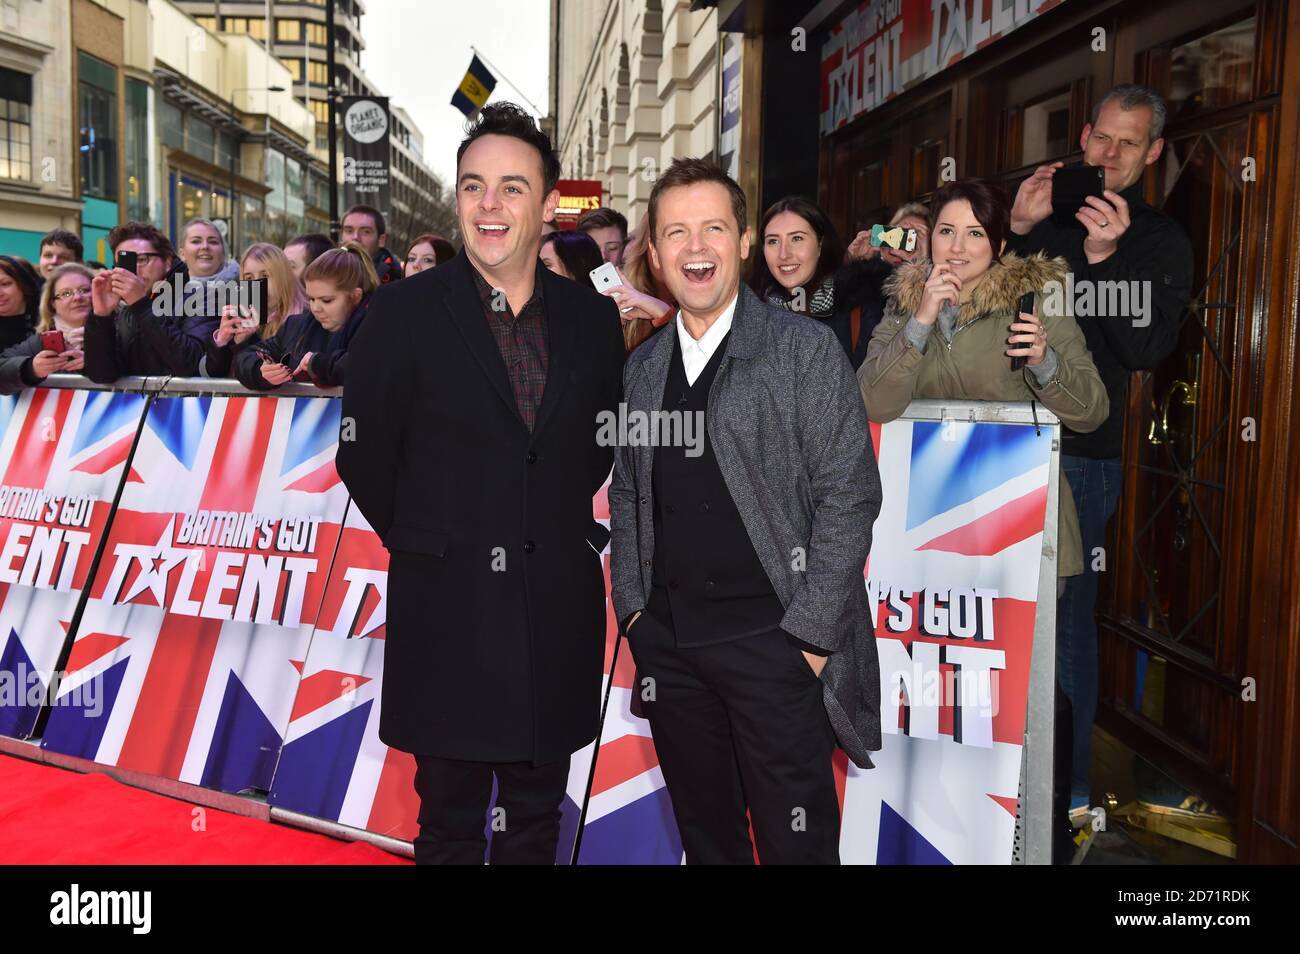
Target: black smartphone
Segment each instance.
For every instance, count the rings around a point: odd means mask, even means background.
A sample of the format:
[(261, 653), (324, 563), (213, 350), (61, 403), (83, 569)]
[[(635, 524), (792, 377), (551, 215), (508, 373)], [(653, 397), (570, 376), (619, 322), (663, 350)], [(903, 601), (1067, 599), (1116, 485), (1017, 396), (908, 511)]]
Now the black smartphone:
[(116, 253), (115, 263), (117, 267), (130, 271), (134, 274), (137, 273), (138, 262), (137, 253), (133, 251), (121, 250)]
[(1105, 183), (1103, 167), (1081, 164), (1057, 169), (1052, 178), (1052, 196), (1053, 218), (1060, 224), (1080, 224), (1075, 216), (1079, 209), (1087, 205), (1086, 199), (1090, 196), (1103, 198)]
[[(1035, 293), (1031, 291), (1023, 294), (1019, 300), (1015, 321), (1019, 320), (1019, 313), (1033, 313), (1035, 298)], [(1011, 370), (1014, 372), (1020, 371), (1025, 365), (1028, 359), (1024, 356), (1011, 356)], [(1017, 343), (1018, 345), (1023, 346), (1023, 343)]]

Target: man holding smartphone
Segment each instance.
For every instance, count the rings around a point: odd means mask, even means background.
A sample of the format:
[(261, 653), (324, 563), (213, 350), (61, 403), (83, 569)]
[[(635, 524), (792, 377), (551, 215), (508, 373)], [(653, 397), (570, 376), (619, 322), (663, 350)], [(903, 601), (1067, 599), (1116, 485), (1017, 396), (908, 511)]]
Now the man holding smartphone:
[(1075, 315), (1108, 394), (1111, 412), (1099, 429), (1084, 435), (1062, 428), (1061, 466), (1075, 499), (1083, 542), (1084, 574), (1064, 579), (1057, 617), (1057, 679), (1073, 710), (1073, 734), (1070, 813), (1075, 820), (1088, 812), (1091, 730), (1096, 707), (1098, 656), (1094, 609), (1098, 588), (1095, 555), (1105, 542), (1106, 525), (1117, 506), (1121, 477), (1121, 448), (1127, 387), (1132, 372), (1156, 368), (1175, 348), (1191, 289), (1193, 259), (1189, 240), (1178, 224), (1143, 201), (1142, 173), (1162, 155), (1166, 107), (1158, 93), (1146, 87), (1128, 84), (1115, 87), (1098, 102), (1080, 137), (1084, 164), (1105, 169), (1103, 197), (1088, 196), (1071, 221), (1053, 215), (1053, 176), (1065, 165), (1059, 161), (1040, 167), (1019, 186), (1012, 210), (1008, 249), (1024, 255), (1037, 252), (1067, 258), (1077, 289), (1090, 282), (1146, 283), (1139, 299), (1131, 289), (1128, 301), (1141, 300), (1148, 306), (1142, 315)]
[(357, 505), (390, 551), (380, 739), (416, 756), (420, 830), (414, 844), (417, 863), (482, 864), (494, 776), (498, 789), (492, 817), (491, 863), (551, 864), (557, 860), (560, 815), (572, 753), (596, 738), (606, 618), (601, 557), (608, 534), (592, 517), (592, 499), (609, 473), (614, 449), (598, 442), (598, 416), (618, 413), (623, 355), (617, 308), (589, 286), (554, 275), (540, 263), (541, 225), (555, 214), (560, 167), (548, 138), (518, 105), (496, 102), (485, 107), (458, 151), (457, 212), (465, 249), (449, 263), (377, 289), (350, 349), (337, 468)]

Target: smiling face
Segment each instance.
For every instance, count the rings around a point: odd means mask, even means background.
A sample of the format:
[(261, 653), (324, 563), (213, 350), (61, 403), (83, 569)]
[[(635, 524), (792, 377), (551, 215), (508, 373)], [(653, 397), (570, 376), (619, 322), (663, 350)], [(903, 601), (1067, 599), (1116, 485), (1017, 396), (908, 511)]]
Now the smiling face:
[(39, 270), (44, 278), (49, 279), (58, 266), (76, 260), (73, 250), (64, 245), (57, 243), (48, 243), (42, 247), (40, 251)]
[(779, 284), (788, 290), (808, 285), (814, 277), (821, 252), (821, 242), (809, 222), (794, 212), (784, 211), (772, 217), (765, 229), (763, 239), (763, 251), (768, 268)]
[(656, 232), (648, 249), (652, 265), (662, 271), (662, 279), (684, 313), (707, 323), (718, 317), (738, 292), (742, 261), (748, 257), (750, 245), (748, 229), (742, 233), (733, 211), (730, 193), (721, 183), (706, 181), (667, 189), (659, 196), (656, 214)]
[(62, 321), (75, 327), (83, 326), (91, 310), (92, 302), (90, 295), (91, 280), (85, 276), (73, 272), (62, 276), (52, 291), (53, 310)]
[(479, 271), (526, 268), (537, 260), (543, 220), (552, 217), (560, 196), (557, 190), (545, 191), (542, 159), (538, 150), (522, 140), (510, 136), (486, 134), (473, 141), (467, 148), (458, 165), (457, 213), (466, 253)]
[(993, 249), (985, 229), (974, 215), (969, 202), (964, 199), (956, 199), (945, 204), (937, 216), (935, 229), (929, 240), (934, 263), (948, 266), (951, 273), (956, 275), (962, 282), (961, 300), (966, 300), (993, 261)]
[(348, 291), (340, 289), (331, 281), (317, 279), (306, 281), (306, 291), (311, 312), (320, 325), (327, 331), (333, 333), (342, 328), (361, 299), (363, 293), (359, 287)]
[(341, 243), (355, 242), (361, 245), (372, 259), (376, 256), (381, 246), (387, 239), (386, 234), (380, 234), (373, 216), (365, 212), (354, 212), (345, 216), (341, 229)]
[(898, 250), (886, 247), (882, 248), (881, 255), (889, 263), (896, 266), (919, 258), (923, 259), (929, 257), (929, 225), (926, 220), (914, 215), (908, 215), (899, 220), (898, 225), (905, 229), (911, 228), (917, 230), (917, 241), (916, 248), (911, 252)]
[(1117, 101), (1111, 101), (1101, 109), (1096, 124), (1085, 124), (1080, 140), (1085, 164), (1105, 168), (1105, 188), (1119, 193), (1139, 180), (1145, 167), (1158, 159), (1163, 149), (1163, 139), (1150, 141), (1152, 114), (1150, 107), (1140, 106), (1125, 111)]
[(182, 243), (180, 253), (187, 266), (190, 276), (194, 278), (207, 278), (216, 274), (224, 264), (224, 245), (220, 233), (213, 227), (201, 223), (197, 223), (190, 226)]
[(613, 264), (617, 267), (622, 267), (623, 252), (625, 240), (617, 225), (595, 228), (585, 228), (586, 233), (595, 241), (600, 248), (603, 260)]
[(432, 245), (427, 242), (421, 242), (411, 248), (406, 261), (404, 275), (409, 276), (437, 266), (437, 257)]

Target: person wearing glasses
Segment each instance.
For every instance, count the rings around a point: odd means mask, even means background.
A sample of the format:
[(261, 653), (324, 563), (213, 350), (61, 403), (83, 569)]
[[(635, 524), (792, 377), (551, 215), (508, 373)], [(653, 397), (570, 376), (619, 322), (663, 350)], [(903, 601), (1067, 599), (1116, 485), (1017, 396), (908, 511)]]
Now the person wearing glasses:
[(96, 275), (92, 283), (92, 313), (87, 322), (85, 341), (85, 375), (95, 382), (110, 383), (123, 376), (160, 374), (191, 377), (199, 374), (199, 361), (205, 356), (205, 344), (219, 324), (218, 315), (184, 315), (176, 303), (177, 296), (168, 294), (164, 301), (173, 303), (171, 308), (155, 307), (155, 298), (180, 276), (180, 286), (186, 288), (192, 277), (183, 260), (177, 257), (169, 238), (148, 222), (128, 222), (113, 229), (108, 236), (116, 264), (122, 262), (122, 252), (135, 253), (135, 272), (119, 264)]
[[(66, 263), (55, 268), (45, 284), (41, 297), (37, 330), (22, 342), (0, 353), (0, 393), (11, 394), (28, 387), (40, 386), (50, 374), (80, 372), (84, 366), (83, 339), (86, 322), (91, 311), (93, 271), (79, 263)], [(61, 334), (62, 347), (57, 349), (50, 347), (50, 331)]]

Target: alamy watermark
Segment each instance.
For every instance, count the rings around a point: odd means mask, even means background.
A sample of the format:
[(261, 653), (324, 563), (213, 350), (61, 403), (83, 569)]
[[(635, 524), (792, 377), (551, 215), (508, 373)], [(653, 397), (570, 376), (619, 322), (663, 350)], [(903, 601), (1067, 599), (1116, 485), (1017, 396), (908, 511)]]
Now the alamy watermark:
[(597, 414), (597, 445), (604, 447), (685, 447), (685, 456), (694, 458), (702, 455), (705, 430), (705, 411), (665, 410), (645, 411), (628, 409), (626, 403), (620, 402), (617, 412), (605, 409)]
[(1043, 288), (1042, 311), (1052, 315), (1068, 315), (1072, 317), (1108, 317), (1131, 318), (1134, 327), (1146, 327), (1151, 323), (1153, 294), (1151, 280), (1098, 281), (1089, 279), (1076, 281), (1072, 273), (1066, 273), (1064, 282), (1048, 281)]
[(59, 684), (68, 674), (63, 671), (50, 672), (30, 668), (20, 662), (13, 671), (0, 671), (0, 707), (8, 708), (17, 707), (38, 708), (45, 701), (47, 690), (53, 705), (78, 706), (84, 709), (84, 716), (91, 719), (99, 716), (103, 710), (102, 677), (97, 675), (75, 685), (66, 693), (59, 695)]

